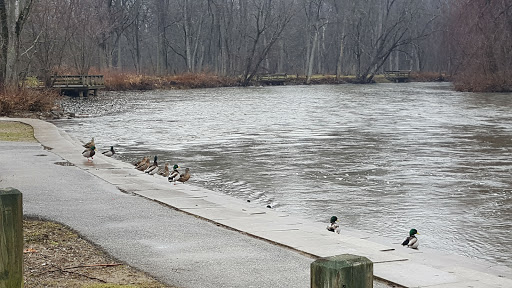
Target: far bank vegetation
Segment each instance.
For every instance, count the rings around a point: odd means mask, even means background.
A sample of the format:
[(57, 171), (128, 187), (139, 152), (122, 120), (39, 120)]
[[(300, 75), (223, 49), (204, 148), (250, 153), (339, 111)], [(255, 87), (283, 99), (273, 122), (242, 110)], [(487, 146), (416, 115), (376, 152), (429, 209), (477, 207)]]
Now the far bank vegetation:
[[(320, 81), (314, 75), (333, 75), (323, 78), (324, 83), (372, 83), (387, 70), (409, 70), (418, 79), (445, 80), (448, 74), (460, 91), (510, 91), (512, 25), (508, 21), (512, 16), (510, 1), (462, 0), (430, 0), (420, 1), (398, 0), (370, 0), (362, 1), (340, 0), (246, 0), (224, 1), (198, 0), (93, 0), (87, 1), (37, 0), (9, 0), (0, 2), (0, 82), (3, 87), (18, 87), (28, 77), (37, 77), (42, 84), (51, 85), (51, 75), (78, 75), (105, 74), (107, 90), (195, 88), (242, 85), (252, 85), (259, 75), (283, 73), (294, 76), (298, 83), (313, 84)], [(41, 99), (28, 104), (28, 109), (45, 109)], [(2, 112), (15, 109), (4, 98)], [(5, 89), (2, 94), (17, 93)]]

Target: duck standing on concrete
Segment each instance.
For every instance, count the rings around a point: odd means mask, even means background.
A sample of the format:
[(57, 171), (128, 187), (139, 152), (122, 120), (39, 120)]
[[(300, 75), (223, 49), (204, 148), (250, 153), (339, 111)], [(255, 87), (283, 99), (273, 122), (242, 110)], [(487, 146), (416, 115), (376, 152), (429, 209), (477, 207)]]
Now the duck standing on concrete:
[(189, 180), (191, 175), (190, 174), (190, 169), (188, 168), (186, 168), (184, 173), (180, 175), (179, 179), (176, 180), (183, 183), (184, 183)]
[(339, 234), (340, 234), (340, 228), (338, 224), (338, 220), (337, 216), (332, 216), (330, 219), (330, 223), (326, 228), (328, 231), (335, 232)]
[(86, 148), (82, 153), (83, 156), (87, 158), (88, 161), (90, 161), (89, 158), (93, 159), (93, 157), (95, 154), (95, 146), (91, 146), (90, 148)]
[(177, 169), (180, 167), (176, 164), (173, 166), (173, 170), (170, 174), (167, 181), (175, 183), (173, 184), (176, 185), (176, 181), (180, 178), (180, 173)]
[(114, 147), (112, 146), (109, 147), (111, 148), (107, 151), (102, 152), (102, 154), (108, 157), (112, 157), (115, 153)]
[(169, 164), (169, 163), (166, 162), (164, 166), (164, 168), (160, 169), (157, 173), (157, 174), (162, 176), (164, 177), (168, 177), (170, 173), (169, 166), (168, 168)]
[(150, 175), (153, 175), (158, 172), (159, 168), (157, 161), (157, 156), (154, 156), (154, 160), (152, 165), (150, 165), (146, 170), (145, 168), (144, 172)]
[(416, 229), (411, 229), (409, 233), (409, 236), (403, 241), (402, 245), (410, 248), (417, 249), (419, 245), (419, 242), (416, 236), (414, 235), (419, 235), (419, 234)]
[(150, 163), (149, 157), (145, 157), (144, 161), (135, 167), (136, 169), (140, 171), (145, 171), (148, 167), (149, 169)]
[(136, 166), (134, 167), (137, 168), (145, 162), (148, 157), (146, 156), (145, 155), (142, 159), (132, 165)]
[(87, 148), (91, 148), (91, 147), (95, 146), (94, 137), (92, 137), (92, 139), (90, 141), (83, 145), (83, 147)]

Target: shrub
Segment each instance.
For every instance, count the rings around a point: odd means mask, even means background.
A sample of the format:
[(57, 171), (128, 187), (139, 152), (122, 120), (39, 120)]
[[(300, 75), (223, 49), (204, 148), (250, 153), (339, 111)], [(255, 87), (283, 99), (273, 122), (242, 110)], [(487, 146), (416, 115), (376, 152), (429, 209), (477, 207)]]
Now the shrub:
[(51, 90), (47, 90), (23, 88), (5, 88), (0, 91), (0, 116), (10, 116), (18, 113), (31, 112), (50, 112), (59, 98), (59, 94), (55, 91)]
[(131, 73), (126, 73), (108, 72), (104, 74), (106, 90), (115, 90), (119, 91), (128, 90), (142, 90), (165, 89), (205, 88), (220, 87), (233, 86), (237, 85), (237, 79), (228, 77), (224, 77), (213, 74), (205, 73), (188, 73), (179, 75), (165, 76), (153, 76), (139, 75)]

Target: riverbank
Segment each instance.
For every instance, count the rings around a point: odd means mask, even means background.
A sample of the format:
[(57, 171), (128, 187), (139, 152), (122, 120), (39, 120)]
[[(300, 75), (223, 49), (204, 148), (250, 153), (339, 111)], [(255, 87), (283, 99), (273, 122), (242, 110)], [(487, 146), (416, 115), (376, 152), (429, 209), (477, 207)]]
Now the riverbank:
[[(240, 80), (236, 77), (221, 76), (209, 73), (191, 73), (176, 75), (159, 76), (141, 75), (125, 73), (106, 72), (104, 76), (105, 82), (105, 91), (135, 91), (187, 89), (226, 87), (241, 86)], [(26, 87), (4, 89), (0, 91), (0, 116), (27, 118), (35, 118), (43, 120), (49, 120), (76, 117), (73, 113), (65, 112), (59, 105), (60, 96), (55, 90), (47, 89), (31, 89), (29, 83)], [(355, 76), (345, 75), (337, 78), (333, 75), (313, 75), (308, 85), (333, 85), (351, 83), (355, 83)], [(449, 76), (441, 73), (427, 72), (419, 73), (414, 71), (410, 75), (410, 82), (434, 82), (449, 81)], [(279, 84), (286, 85), (307, 85), (307, 77), (300, 75), (287, 75), (285, 81)], [(376, 75), (373, 79), (375, 83), (390, 83), (383, 75)], [(260, 82), (255, 79), (251, 85), (268, 85), (264, 82)], [(28, 82), (34, 85), (40, 85), (38, 80), (34, 78)]]
[[(368, 239), (368, 234), (355, 231), (345, 226), (341, 235), (331, 233), (325, 230), (325, 224), (263, 208), (211, 191), (187, 184), (171, 186), (163, 179), (146, 175), (135, 170), (129, 165), (110, 158), (96, 156), (93, 163), (88, 162), (75, 151), (81, 147), (77, 141), (57, 131), (53, 125), (41, 121), (21, 119), (35, 127), (36, 138), (44, 145), (74, 165), (64, 169), (82, 169), (93, 175), (95, 179), (103, 179), (125, 193), (141, 197), (123, 198), (139, 202), (128, 211), (121, 213), (123, 217), (133, 214), (138, 218), (147, 216), (133, 211), (146, 202), (141, 199), (149, 199), (153, 201), (207, 221), (215, 226), (226, 227), (263, 240), (315, 257), (321, 257), (347, 253), (365, 256), (374, 262), (374, 273), (377, 277), (408, 287), (481, 287), (509, 287), (512, 283), (512, 273), (509, 268), (461, 257), (443, 255), (428, 249), (414, 250), (404, 248), (386, 239), (375, 237)], [(157, 207), (152, 207), (153, 211), (149, 219), (139, 219), (144, 226), (158, 224), (153, 222), (162, 221), (164, 231), (168, 229), (181, 229), (182, 233), (194, 233), (195, 237), (185, 240), (188, 241), (205, 236), (213, 242), (218, 235), (208, 228), (199, 228), (200, 221), (183, 225), (180, 214), (173, 215), (173, 221), (158, 218), (161, 213), (153, 210)], [(142, 252), (141, 248), (153, 244), (166, 249), (157, 249), (159, 257), (155, 258), (154, 251), (149, 253), (151, 261), (138, 264), (144, 266), (148, 265), (168, 253), (181, 260), (175, 264), (189, 258), (180, 258), (180, 252), (189, 256), (190, 250), (174, 243), (170, 252), (163, 245), (172, 239), (166, 236), (165, 240), (151, 240), (145, 237), (143, 243), (132, 242), (132, 249)], [(89, 210), (104, 196), (107, 203), (100, 205), (117, 205), (117, 199), (111, 194), (81, 186), (80, 190), (87, 189), (88, 198), (80, 198), (83, 202), (64, 209), (78, 209), (84, 206), (88, 207), (87, 215), (96, 215)], [(119, 225), (107, 225), (111, 235), (116, 233), (116, 228), (127, 229), (125, 221), (117, 222), (115, 218), (118, 211), (111, 211), (105, 207), (97, 212), (114, 214), (101, 217)], [(194, 271), (180, 270), (176, 277), (185, 276), (191, 273), (196, 277), (204, 274), (209, 279), (216, 274), (203, 271)], [(128, 251), (116, 249), (120, 242), (112, 243), (108, 242), (104, 244), (119, 253)], [(90, 216), (77, 221), (76, 225), (87, 225), (92, 220)], [(130, 226), (130, 234), (139, 234), (142, 227)], [(70, 190), (58, 197), (75, 197)], [(257, 266), (252, 265), (253, 277), (258, 274)], [(59, 211), (39, 210), (44, 213), (58, 213)], [(52, 203), (41, 198), (43, 206)], [(74, 216), (80, 216), (81, 212), (73, 210)], [(212, 260), (210, 254), (203, 261)], [(202, 241), (194, 241), (194, 245), (199, 245)], [(227, 251), (222, 251), (223, 256), (229, 255)], [(49, 195), (52, 201), (56, 200), (55, 196)], [(202, 235), (201, 231), (208, 231), (207, 235)], [(37, 207), (33, 205), (29, 205), (30, 210)], [(143, 232), (146, 236), (148, 229), (144, 228)], [(191, 232), (187, 227), (195, 227)], [(266, 259), (265, 264), (273, 263)], [(95, 237), (101, 243), (103, 239)], [(100, 222), (101, 226), (108, 224)], [(292, 287), (302, 287), (301, 284)]]
[[(113, 91), (145, 90), (168, 89), (186, 89), (205, 88), (226, 87), (241, 86), (240, 80), (236, 77), (222, 76), (213, 74), (203, 73), (162, 76), (139, 75), (126, 73), (114, 73), (108, 72), (104, 74), (106, 90)], [(343, 75), (338, 78), (334, 75), (313, 75), (310, 80), (310, 85), (336, 84), (355, 83), (356, 79), (354, 75)], [(411, 72), (409, 80), (413, 82), (431, 82), (448, 81), (449, 77), (445, 74), (432, 72)], [(291, 74), (285, 76), (285, 78), (278, 82), (281, 85), (307, 85), (307, 79), (305, 75)], [(384, 75), (376, 75), (373, 80), (377, 83), (388, 83), (392, 81), (386, 79)], [(259, 81), (257, 77), (252, 80), (252, 85), (265, 85), (269, 82)]]

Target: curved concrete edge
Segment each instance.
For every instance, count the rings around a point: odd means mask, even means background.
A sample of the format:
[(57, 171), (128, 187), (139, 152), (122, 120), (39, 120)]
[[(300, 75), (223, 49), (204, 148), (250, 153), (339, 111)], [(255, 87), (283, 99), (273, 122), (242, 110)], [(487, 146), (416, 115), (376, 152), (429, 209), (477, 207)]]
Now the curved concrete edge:
[(81, 143), (71, 137), (51, 123), (36, 119), (22, 118), (0, 118), (0, 121), (13, 121), (27, 124), (33, 126), (35, 138), (46, 148), (78, 167), (115, 186), (122, 191), (139, 195), (223, 226), (297, 251), (315, 257), (326, 257), (347, 253), (368, 257), (374, 264), (374, 274), (376, 278), (395, 284), (406, 287), (512, 287), (512, 268), (496, 265), (482, 261), (451, 255), (444, 255), (435, 251), (423, 248), (419, 250), (407, 249), (389, 239), (369, 235), (344, 226), (340, 235), (325, 230), (326, 223), (315, 222), (285, 213), (266, 208), (206, 189), (188, 184), (171, 185), (162, 177), (146, 175), (135, 169), (130, 164), (98, 154), (91, 163), (81, 155), (83, 148)]

